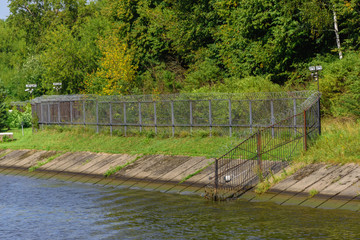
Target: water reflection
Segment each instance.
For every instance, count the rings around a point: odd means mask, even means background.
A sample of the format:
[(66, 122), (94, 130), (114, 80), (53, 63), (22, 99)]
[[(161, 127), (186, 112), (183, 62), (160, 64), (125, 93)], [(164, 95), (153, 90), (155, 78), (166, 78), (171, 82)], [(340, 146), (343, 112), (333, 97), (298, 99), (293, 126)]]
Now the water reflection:
[(281, 206), (270, 203), (251, 203), (244, 201), (217, 203), (210, 202), (199, 197), (139, 190), (106, 188), (98, 186), (34, 179), (18, 176), (8, 176), (0, 175), (0, 239), (152, 239), (305, 239), (312, 238), (351, 239), (360, 238), (360, 215), (356, 212), (333, 210), (325, 210), (291, 206)]

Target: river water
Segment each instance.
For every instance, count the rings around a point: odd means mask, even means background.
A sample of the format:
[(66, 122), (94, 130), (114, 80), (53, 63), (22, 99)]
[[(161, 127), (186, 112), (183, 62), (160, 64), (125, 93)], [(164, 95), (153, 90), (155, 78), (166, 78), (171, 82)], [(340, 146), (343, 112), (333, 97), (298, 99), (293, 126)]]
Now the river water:
[(308, 239), (312, 238), (325, 239), (353, 239), (360, 238), (360, 214), (355, 212), (334, 210), (325, 210), (293, 206), (282, 206), (271, 203), (252, 203), (240, 200), (231, 202), (216, 203), (208, 201), (198, 196), (170, 194), (132, 189), (103, 187), (78, 183), (71, 183), (52, 180), (44, 180), (19, 176), (0, 175), (0, 239)]

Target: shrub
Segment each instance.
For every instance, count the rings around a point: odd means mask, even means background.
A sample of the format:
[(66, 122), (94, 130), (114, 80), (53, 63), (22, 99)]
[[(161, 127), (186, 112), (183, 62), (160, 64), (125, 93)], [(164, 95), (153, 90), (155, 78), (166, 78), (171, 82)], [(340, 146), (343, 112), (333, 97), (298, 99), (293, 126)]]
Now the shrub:
[(18, 111), (16, 107), (13, 107), (11, 111), (9, 111), (7, 115), (8, 115), (7, 124), (10, 128), (21, 128), (22, 123), (25, 128), (33, 126), (32, 125), (32, 118), (31, 105), (29, 104), (25, 106), (25, 111), (23, 112)]

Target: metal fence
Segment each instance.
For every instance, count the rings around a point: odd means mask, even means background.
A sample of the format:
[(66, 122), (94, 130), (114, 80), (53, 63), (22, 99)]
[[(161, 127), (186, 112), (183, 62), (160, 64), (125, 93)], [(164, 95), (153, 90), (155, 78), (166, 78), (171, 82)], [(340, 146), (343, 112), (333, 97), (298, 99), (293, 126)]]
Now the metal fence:
[[(87, 95), (45, 96), (32, 100), (33, 115), (37, 117), (40, 128), (50, 125), (73, 126), (81, 126), (94, 129), (97, 133), (102, 132), (125, 136), (146, 132), (151, 132), (155, 134), (164, 133), (173, 136), (186, 132), (200, 131), (209, 135), (247, 136), (261, 128), (271, 125), (287, 116), (295, 115), (302, 110), (307, 100), (316, 93), (307, 91), (297, 92), (261, 93), (227, 94), (220, 93), (204, 94), (143, 95), (121, 96), (97, 96)], [(301, 127), (294, 117), (294, 122), (285, 123), (297, 128)], [(273, 126), (276, 128), (285, 126)]]
[(275, 174), (287, 166), (294, 157), (299, 156), (302, 151), (307, 149), (309, 142), (315, 139), (320, 133), (320, 96), (313, 96), (307, 100), (303, 110), (278, 122), (258, 131), (252, 135), (221, 157), (215, 160), (215, 172), (213, 182), (206, 190), (208, 198), (212, 198), (216, 200), (223, 200), (229, 198), (236, 197), (254, 186), (260, 181), (271, 174)]

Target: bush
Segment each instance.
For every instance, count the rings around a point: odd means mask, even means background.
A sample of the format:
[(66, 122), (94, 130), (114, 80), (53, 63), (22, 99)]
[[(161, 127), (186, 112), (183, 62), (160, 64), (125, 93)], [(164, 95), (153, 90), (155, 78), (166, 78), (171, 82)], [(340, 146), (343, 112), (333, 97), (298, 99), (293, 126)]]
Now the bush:
[(23, 127), (27, 128), (32, 126), (32, 118), (31, 105), (29, 104), (27, 104), (24, 112), (20, 112), (16, 107), (13, 107), (12, 110), (9, 111), (7, 115), (8, 115), (7, 122), (7, 126), (11, 128), (21, 128), (22, 123), (23, 123)]
[(320, 79), (320, 90), (323, 95), (323, 111), (329, 115), (336, 116), (354, 116), (359, 117), (360, 115), (360, 53), (352, 52), (346, 54), (342, 60), (337, 60), (330, 63), (323, 63), (323, 75)]

